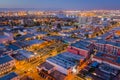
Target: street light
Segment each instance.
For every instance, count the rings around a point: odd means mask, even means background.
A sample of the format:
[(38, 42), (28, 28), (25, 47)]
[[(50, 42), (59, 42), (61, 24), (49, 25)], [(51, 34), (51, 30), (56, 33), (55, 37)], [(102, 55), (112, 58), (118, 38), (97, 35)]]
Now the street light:
[(38, 53), (35, 52), (34, 54), (36, 55)]

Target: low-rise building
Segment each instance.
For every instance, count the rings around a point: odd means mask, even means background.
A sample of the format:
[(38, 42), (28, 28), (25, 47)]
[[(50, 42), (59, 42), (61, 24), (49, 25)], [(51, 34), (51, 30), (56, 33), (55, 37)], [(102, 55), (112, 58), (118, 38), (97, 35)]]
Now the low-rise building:
[(10, 71), (15, 67), (15, 60), (10, 56), (7, 55), (0, 57), (0, 75), (1, 75)]
[(20, 76), (19, 78), (18, 74), (14, 73), (16, 72), (12, 72), (10, 73), (5, 75), (1, 77), (0, 76), (0, 80), (20, 80)]
[(119, 55), (120, 53), (120, 43), (118, 42), (114, 42), (102, 40), (98, 40), (95, 44), (97, 50), (103, 52), (109, 52), (110, 53)]
[[(41, 77), (45, 79), (47, 79), (50, 80), (48, 79), (53, 80), (64, 80), (66, 76), (66, 75), (60, 72), (55, 69), (55, 66), (52, 65), (47, 62), (46, 62), (42, 64), (37, 67), (38, 72)], [(59, 76), (58, 77), (58, 75), (59, 75)]]
[(85, 57), (78, 55), (68, 52), (64, 52), (61, 54), (56, 55), (58, 56), (52, 57), (47, 59), (46, 62), (56, 67), (55, 68), (55, 69), (60, 72), (67, 75), (68, 74), (70, 74), (72, 72), (76, 73), (77, 65), (81, 63), (80, 62), (84, 60), (85, 58)]
[(87, 58), (89, 55), (89, 54), (91, 50), (87, 47), (91, 44), (89, 42), (85, 41), (77, 41), (77, 42), (70, 45), (67, 49), (67, 51), (71, 52), (78, 55), (81, 55)]
[(13, 34), (11, 33), (6, 32), (2, 32), (1, 34), (0, 32), (0, 43), (6, 43), (6, 42), (14, 40), (13, 38)]
[(29, 62), (35, 60), (35, 58), (36, 58), (34, 53), (32, 52), (30, 52), (26, 50), (21, 49), (21, 50), (16, 51), (14, 55), (13, 54), (14, 58), (16, 58), (18, 60), (25, 60)]
[(80, 39), (77, 39), (69, 37), (64, 37), (63, 39), (63, 43), (64, 42), (69, 44), (74, 43)]
[(100, 63), (102, 63), (109, 64), (109, 65), (114, 67), (118, 69), (120, 69), (120, 57), (119, 56), (115, 56), (115, 55), (101, 52), (98, 52), (92, 59), (92, 61), (96, 61)]
[[(45, 77), (46, 79), (46, 76), (52, 80), (65, 80), (65, 77), (70, 74), (73, 73), (75, 73), (76, 75), (77, 71), (77, 67), (81, 62), (82, 61), (86, 58), (83, 56), (79, 56), (81, 55), (74, 54), (70, 52), (62, 52), (64, 53), (59, 54), (56, 56), (48, 58), (45, 63), (44, 63), (37, 67), (37, 69), (40, 74), (41, 75)], [(59, 78), (60, 79), (57, 78), (58, 76)]]

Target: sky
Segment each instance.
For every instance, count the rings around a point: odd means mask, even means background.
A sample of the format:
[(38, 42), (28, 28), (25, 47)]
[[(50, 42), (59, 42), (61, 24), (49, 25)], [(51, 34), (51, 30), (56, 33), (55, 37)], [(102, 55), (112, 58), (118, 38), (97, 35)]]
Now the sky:
[(74, 10), (79, 10), (77, 9), (84, 10), (99, 9), (120, 9), (120, 0), (0, 0), (0, 8), (30, 8), (45, 9), (63, 9), (67, 10), (65, 9)]

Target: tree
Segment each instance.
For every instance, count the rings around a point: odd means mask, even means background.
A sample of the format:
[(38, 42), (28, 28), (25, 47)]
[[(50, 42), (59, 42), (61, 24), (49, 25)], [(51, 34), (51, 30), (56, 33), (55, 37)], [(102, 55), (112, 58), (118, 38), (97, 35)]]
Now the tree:
[(88, 38), (89, 38), (89, 34), (85, 34), (85, 37)]

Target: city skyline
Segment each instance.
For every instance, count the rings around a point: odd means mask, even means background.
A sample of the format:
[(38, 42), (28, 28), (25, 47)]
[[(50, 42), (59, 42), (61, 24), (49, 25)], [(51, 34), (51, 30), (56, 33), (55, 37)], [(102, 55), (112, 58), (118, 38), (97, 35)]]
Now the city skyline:
[(103, 0), (105, 1), (101, 0), (91, 0), (93, 1), (87, 0), (75, 0), (77, 1), (69, 0), (51, 0), (53, 1), (47, 0), (36, 0), (32, 1), (26, 0), (22, 1), (18, 0), (3, 0), (5, 1), (0, 1), (0, 7), (1, 9), (6, 8), (18, 8), (22, 9), (21, 8), (27, 9), (29, 8), (34, 9), (38, 9), (45, 10), (43, 9), (48, 10), (89, 10), (100, 9), (100, 10), (104, 9), (115, 10), (120, 8), (120, 2), (119, 0), (113, 1), (115, 0)]
[(0, 80), (120, 80), (120, 0), (0, 0)]

